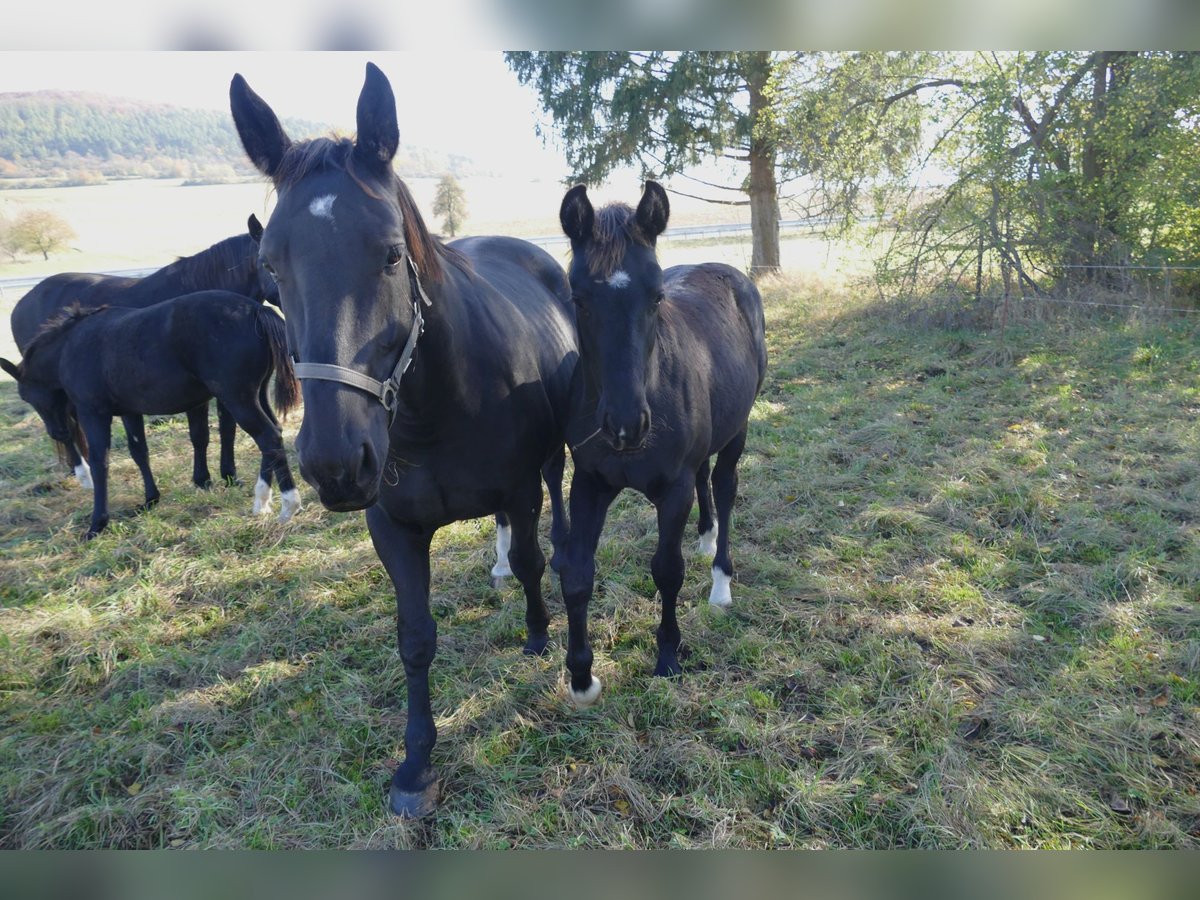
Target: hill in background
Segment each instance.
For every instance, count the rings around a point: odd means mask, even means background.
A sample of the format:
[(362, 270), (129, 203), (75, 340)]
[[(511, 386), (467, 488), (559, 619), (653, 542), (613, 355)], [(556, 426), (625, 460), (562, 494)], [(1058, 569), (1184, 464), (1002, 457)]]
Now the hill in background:
[[(232, 181), (256, 174), (246, 158), (229, 115), (219, 111), (190, 109), (79, 92), (48, 92), (0, 93), (0, 187), (24, 187), (48, 183), (59, 185), (92, 184), (115, 178), (185, 178), (196, 184)], [(457, 176), (484, 174), (467, 158), (402, 144), (394, 165), (402, 177), (436, 176), (448, 171)], [(283, 123), (290, 134), (308, 136), (331, 133), (330, 125), (286, 117)]]

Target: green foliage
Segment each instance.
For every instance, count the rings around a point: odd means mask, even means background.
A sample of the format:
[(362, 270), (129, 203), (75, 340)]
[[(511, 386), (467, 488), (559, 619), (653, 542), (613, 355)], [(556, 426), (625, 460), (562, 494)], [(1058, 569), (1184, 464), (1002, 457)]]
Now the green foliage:
[(440, 179), (437, 185), (432, 208), (435, 215), (442, 217), (444, 229), (453, 237), (459, 232), (468, 215), (468, 210), (464, 192), (461, 185), (452, 174), (446, 173)]

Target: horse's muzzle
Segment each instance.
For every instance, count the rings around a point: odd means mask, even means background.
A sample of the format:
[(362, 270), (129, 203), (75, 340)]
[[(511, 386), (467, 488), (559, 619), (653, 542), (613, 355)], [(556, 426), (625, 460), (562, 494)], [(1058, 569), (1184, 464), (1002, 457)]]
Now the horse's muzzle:
[(370, 443), (363, 443), (357, 452), (347, 457), (331, 456), (305, 451), (298, 440), (298, 449), (301, 477), (315, 490), (322, 505), (333, 511), (353, 511), (367, 508), (375, 503), (379, 495), (382, 472)]

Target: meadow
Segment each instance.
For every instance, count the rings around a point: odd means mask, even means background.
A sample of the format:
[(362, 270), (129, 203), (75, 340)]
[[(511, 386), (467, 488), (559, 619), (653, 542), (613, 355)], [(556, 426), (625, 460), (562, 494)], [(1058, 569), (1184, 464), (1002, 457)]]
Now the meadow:
[[(1200, 377), (1194, 320), (1016, 316), (1002, 335), (987, 316), (953, 330), (809, 275), (764, 283), (771, 359), (767, 382), (754, 411), (734, 517), (735, 607), (725, 615), (707, 608), (708, 562), (691, 553), (680, 608), (685, 675), (675, 681), (651, 678), (657, 610), (649, 567), (655, 532), (650, 504), (627, 492), (614, 506), (601, 544), (591, 630), (604, 697), (582, 714), (564, 696), (565, 619), (557, 580), (547, 575), (552, 641), (545, 659), (522, 656), (523, 602), (517, 585), (489, 586), (493, 525), (481, 519), (442, 530), (435, 542), (432, 603), (440, 634), (432, 675), (443, 802), (433, 819), (402, 823), (385, 814), (384, 787), (402, 747), (405, 697), (389, 583), (375, 558), (361, 515), (327, 513), (302, 485), (305, 507), (288, 526), (250, 516), (250, 487), (193, 488), (185, 424), (167, 419), (147, 431), (163, 501), (135, 518), (140, 486), (120, 436), (114, 436), (111, 527), (93, 542), (81, 543), (91, 499), (56, 464), (39, 422), (6, 380), (0, 386), (0, 844), (5, 847), (1196, 847), (1200, 842)], [(238, 461), (249, 482), (255, 453), (242, 436)]]

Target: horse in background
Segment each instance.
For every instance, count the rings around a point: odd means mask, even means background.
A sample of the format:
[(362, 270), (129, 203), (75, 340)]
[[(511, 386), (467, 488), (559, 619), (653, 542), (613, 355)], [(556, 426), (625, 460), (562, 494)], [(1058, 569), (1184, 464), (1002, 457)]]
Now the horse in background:
[(277, 313), (241, 295), (220, 290), (188, 294), (140, 309), (106, 306), (92, 307), (72, 306), (45, 324), (27, 345), (20, 365), (0, 359), (0, 366), (17, 381), (20, 396), (36, 408), (56, 441), (74, 440), (90, 461), (94, 494), (93, 512), (86, 537), (94, 537), (108, 524), (107, 469), (113, 415), (123, 417), (130, 454), (143, 477), (146, 509), (158, 502), (159, 492), (150, 469), (142, 416), (173, 414), (193, 409), (216, 396), (236, 423), (258, 444), (262, 458), (253, 511), (257, 514), (269, 508), (272, 478), (277, 478), (282, 495), (280, 522), (287, 522), (301, 505), (284, 453), (281, 428), (267, 400), (267, 382), (275, 372), (275, 404), (282, 416), (297, 403), (298, 388), (288, 353), (284, 322)]
[(619, 203), (594, 211), (582, 184), (571, 189), (562, 202), (559, 219), (573, 250), (568, 273), (579, 334), (579, 364), (573, 379), (567, 437), (575, 466), (570, 492), (571, 530), (560, 574), (569, 632), (567, 663), (571, 678), (570, 695), (579, 708), (596, 702), (602, 685), (591, 673), (593, 656), (587, 633), (587, 609), (594, 589), (596, 549), (609, 506), (624, 487), (640, 491), (657, 510), (658, 544), (650, 568), (662, 605), (655, 676), (681, 674), (676, 603), (685, 573), (681, 544), (695, 493), (699, 497), (701, 549), (713, 555), (711, 605), (730, 606), (733, 568), (729, 552), (730, 519), (737, 486), (737, 464), (745, 446), (749, 415), (766, 373), (765, 323), (760, 294), (748, 277), (730, 266), (715, 263), (659, 268), (655, 243), (669, 221), (669, 202), (663, 187), (649, 180), (636, 210)]
[[(229, 237), (196, 254), (180, 259), (142, 278), (84, 273), (62, 273), (46, 278), (25, 294), (13, 308), (10, 321), (15, 344), (22, 355), (44, 324), (74, 304), (87, 310), (105, 305), (140, 309), (182, 295), (210, 289), (224, 290), (278, 305), (278, 289), (273, 279), (260, 267), (258, 243), (263, 229), (256, 215), (250, 214), (246, 233)], [(208, 402), (186, 412), (193, 449), (193, 482), (204, 489), (212, 485), (206, 457), (209, 441)], [(227, 483), (237, 483), (234, 444), (236, 423), (219, 402), (217, 406), (220, 447), (220, 475)], [(79, 446), (69, 434), (66, 441), (54, 438), (60, 457), (73, 471), (83, 488), (92, 488), (90, 470)], [(68, 415), (62, 396), (39, 403), (36, 408), (52, 410), (56, 420)], [(134, 429), (144, 431), (144, 423)]]

